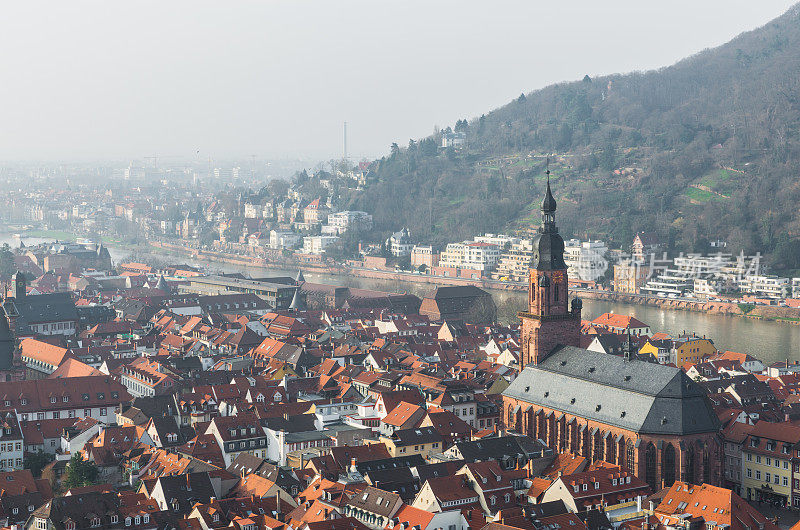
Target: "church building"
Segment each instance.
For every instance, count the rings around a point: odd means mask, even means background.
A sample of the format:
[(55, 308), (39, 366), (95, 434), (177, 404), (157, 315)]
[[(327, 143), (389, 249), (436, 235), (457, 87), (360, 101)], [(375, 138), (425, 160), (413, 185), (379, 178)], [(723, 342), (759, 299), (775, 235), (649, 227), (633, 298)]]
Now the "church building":
[(567, 267), (563, 260), (564, 244), (555, 223), (556, 202), (551, 191), (548, 172), (547, 190), (542, 205), (542, 223), (534, 240), (529, 282), (528, 309), (520, 313), (522, 346), (520, 374), (503, 393), (503, 417), (508, 429), (541, 440), (554, 450), (582, 455), (591, 462), (602, 460), (621, 466), (647, 482), (654, 491), (670, 486), (677, 480), (694, 483), (721, 484), (722, 449), (719, 423), (704, 390), (678, 368), (591, 351), (580, 348), (581, 301), (576, 299), (569, 303)]

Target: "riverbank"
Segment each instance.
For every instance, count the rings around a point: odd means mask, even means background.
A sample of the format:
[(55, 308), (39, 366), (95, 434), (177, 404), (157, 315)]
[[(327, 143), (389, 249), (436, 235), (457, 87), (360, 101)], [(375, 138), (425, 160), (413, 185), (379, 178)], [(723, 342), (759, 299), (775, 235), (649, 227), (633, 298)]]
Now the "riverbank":
[[(83, 237), (70, 232), (55, 230), (31, 229), (19, 232), (20, 238), (25, 239), (31, 238), (35, 239), (59, 241), (74, 242)], [(118, 249), (132, 252), (148, 248), (148, 246), (136, 245), (118, 239), (101, 236), (99, 239), (102, 244), (107, 245), (112, 245)]]
[(435, 276), (409, 272), (352, 267), (336, 264), (308, 262), (299, 263), (294, 259), (287, 258), (279, 259), (268, 259), (260, 257), (244, 256), (231, 254), (220, 251), (199, 249), (165, 242), (151, 241), (150, 245), (161, 250), (176, 252), (197, 259), (233, 265), (269, 269), (284, 269), (301, 268), (305, 271), (312, 271), (317, 273), (334, 275), (343, 274), (364, 278), (412, 282), (421, 284), (474, 286), (490, 290), (523, 292), (527, 290), (527, 285), (522, 282), (504, 282), (492, 280)]
[[(655, 330), (674, 336), (690, 331), (702, 336), (712, 337), (717, 348), (723, 350), (729, 349), (754, 355), (766, 362), (782, 361), (786, 359), (800, 360), (800, 325), (786, 325), (782, 322), (765, 318), (735, 316), (719, 311), (702, 311), (670, 307), (675, 301), (658, 305), (608, 297), (606, 293), (593, 294), (576, 290), (577, 295), (584, 299), (583, 316), (589, 320), (608, 312), (629, 315), (647, 323)], [(132, 254), (145, 261), (151, 258), (163, 263), (172, 263), (183, 259), (190, 265), (232, 272), (248, 271), (252, 275), (267, 275), (262, 271), (270, 271), (271, 275), (295, 275), (299, 264), (289, 259), (284, 265), (254, 260), (244, 257), (225, 263), (206, 254), (194, 259), (192, 253), (166, 247), (161, 250), (153, 245), (120, 248), (115, 243), (107, 243), (114, 263), (119, 263)], [(321, 272), (315, 272), (305, 265), (301, 265), (308, 281), (340, 286), (389, 292), (403, 292), (423, 297), (432, 289), (431, 283), (419, 281), (431, 279), (421, 275), (398, 275), (392, 280), (381, 274), (358, 275), (349, 269), (316, 267)], [(514, 290), (489, 288), (497, 305), (498, 321), (507, 324), (518, 322), (518, 313), (527, 307), (527, 293), (519, 289)], [(55, 240), (51, 232), (43, 234), (48, 238), (22, 237), (27, 247)], [(10, 233), (0, 235), (0, 243), (7, 243), (13, 247), (19, 246), (19, 240)], [(761, 311), (770, 311), (767, 306)]]
[(680, 300), (659, 297), (577, 289), (576, 293), (583, 298), (635, 305), (644, 305), (682, 311), (692, 311), (715, 315), (721, 315), (736, 316), (750, 319), (776, 321), (793, 325), (800, 325), (800, 308), (780, 306), (749, 305), (720, 301)]
[[(507, 291), (526, 292), (527, 284), (520, 282), (504, 282), (493, 280), (435, 276), (409, 272), (349, 267), (340, 264), (314, 263), (299, 263), (293, 259), (268, 260), (265, 258), (235, 255), (219, 251), (196, 249), (172, 243), (152, 241), (150, 245), (161, 250), (186, 255), (199, 260), (249, 268), (278, 269), (291, 269), (301, 267), (306, 271), (335, 276), (343, 276), (418, 284), (443, 285), (474, 286), (491, 291)], [(800, 308), (761, 305), (749, 307), (732, 302), (674, 299), (581, 288), (572, 288), (573, 292), (582, 298), (631, 305), (642, 305), (680, 311), (689, 311), (714, 315), (725, 315), (757, 320), (766, 320), (800, 326)]]

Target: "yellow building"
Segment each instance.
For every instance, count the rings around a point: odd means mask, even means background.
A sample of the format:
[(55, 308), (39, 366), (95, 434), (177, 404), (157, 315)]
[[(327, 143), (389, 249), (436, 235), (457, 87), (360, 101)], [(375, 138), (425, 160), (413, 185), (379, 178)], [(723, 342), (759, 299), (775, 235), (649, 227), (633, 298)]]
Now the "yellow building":
[(683, 337), (674, 341), (671, 356), (671, 361), (677, 366), (682, 366), (686, 363), (693, 363), (702, 362), (705, 358), (716, 354), (716, 349), (712, 341), (708, 339), (697, 337)]
[(380, 442), (384, 444), (392, 457), (398, 457), (418, 454), (427, 460), (431, 454), (440, 453), (443, 451), (443, 437), (432, 427), (420, 427), (394, 431), (390, 436), (380, 435)]
[(265, 368), (262, 374), (266, 378), (273, 380), (283, 380), (284, 377), (295, 378), (299, 377), (296, 371), (288, 363), (275, 359), (270, 359)]
[(649, 355), (651, 356), (659, 362), (664, 363), (669, 362), (669, 357), (672, 347), (673, 341), (670, 339), (663, 339), (659, 340), (649, 339), (639, 348), (639, 353)]
[(744, 441), (742, 449), (743, 470), (742, 481), (742, 495), (745, 499), (769, 502), (778, 502), (785, 507), (790, 507), (792, 475), (792, 454), (795, 446), (800, 440), (800, 427), (784, 423), (772, 423), (759, 421)]
[(640, 288), (646, 284), (650, 273), (650, 268), (642, 263), (631, 262), (614, 265), (613, 271), (614, 275), (614, 291), (619, 293), (636, 294), (640, 293)]

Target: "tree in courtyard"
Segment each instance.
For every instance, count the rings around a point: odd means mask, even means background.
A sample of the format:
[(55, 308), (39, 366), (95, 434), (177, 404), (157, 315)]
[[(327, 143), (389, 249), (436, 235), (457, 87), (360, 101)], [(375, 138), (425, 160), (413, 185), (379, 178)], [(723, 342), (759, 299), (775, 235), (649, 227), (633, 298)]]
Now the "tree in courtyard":
[(99, 475), (99, 470), (94, 463), (83, 459), (81, 453), (76, 452), (72, 457), (66, 467), (65, 473), (62, 480), (62, 485), (67, 489), (87, 486), (95, 483)]
[(26, 454), (23, 465), (24, 468), (30, 470), (34, 477), (38, 477), (41, 475), (42, 471), (53, 459), (52, 455), (40, 451), (35, 453)]

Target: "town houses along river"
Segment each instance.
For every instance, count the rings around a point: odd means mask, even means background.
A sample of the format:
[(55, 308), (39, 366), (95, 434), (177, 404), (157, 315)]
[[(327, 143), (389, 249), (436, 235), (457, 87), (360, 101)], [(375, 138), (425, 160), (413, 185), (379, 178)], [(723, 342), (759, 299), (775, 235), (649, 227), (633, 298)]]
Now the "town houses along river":
[[(583, 315), (585, 319), (592, 319), (607, 311), (633, 316), (650, 325), (653, 330), (676, 336), (685, 331), (711, 338), (719, 350), (730, 350), (752, 354), (766, 363), (786, 360), (800, 360), (800, 326), (786, 323), (668, 309), (653, 306), (625, 304), (613, 302), (584, 299), (583, 304)], [(390, 280), (304, 272), (306, 279), (313, 282), (392, 292), (407, 292), (422, 297), (433, 289), (434, 285), (400, 280)], [(154, 251), (148, 254), (164, 262), (187, 262), (194, 265), (227, 272), (238, 272), (244, 270), (254, 276), (279, 275), (295, 275), (297, 270), (251, 268), (215, 263), (196, 262), (183, 256)], [(505, 323), (517, 322), (517, 312), (522, 310), (526, 302), (526, 293), (514, 291), (491, 291), (498, 309), (498, 318)], [(109, 245), (109, 250), (115, 262), (128, 255), (128, 251)], [(6, 235), (0, 238), (0, 244), (7, 243), (14, 247), (19, 246), (19, 240)], [(27, 245), (34, 245), (45, 240), (25, 237), (23, 241)]]
[[(592, 319), (607, 311), (633, 316), (649, 324), (654, 331), (661, 331), (676, 336), (685, 331), (711, 338), (718, 349), (752, 354), (766, 363), (786, 360), (800, 360), (800, 326), (786, 323), (668, 309), (652, 306), (626, 304), (613, 302), (583, 299), (583, 315), (585, 319)], [(351, 276), (321, 274), (303, 271), (307, 281), (391, 292), (407, 292), (419, 296), (423, 296), (434, 289), (435, 285), (399, 280), (389, 280)], [(491, 290), (498, 309), (498, 318), (505, 323), (518, 322), (517, 313), (526, 305), (526, 293), (519, 291), (507, 291)], [(247, 271), (253, 275), (295, 275), (297, 270), (266, 269), (254, 268)], [(241, 271), (243, 267), (221, 264), (196, 263), (210, 268), (230, 272)], [(159, 258), (180, 261), (178, 257), (159, 254)]]

